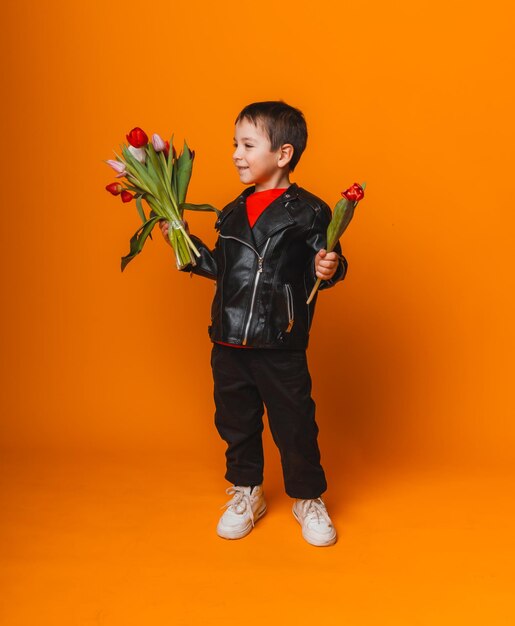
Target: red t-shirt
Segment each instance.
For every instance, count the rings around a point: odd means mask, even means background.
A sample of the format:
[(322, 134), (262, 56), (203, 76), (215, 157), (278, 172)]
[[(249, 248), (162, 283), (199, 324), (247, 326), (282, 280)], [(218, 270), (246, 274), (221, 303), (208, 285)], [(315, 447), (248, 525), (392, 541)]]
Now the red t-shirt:
[[(253, 227), (259, 217), (269, 204), (283, 193), (286, 188), (274, 188), (250, 194), (247, 198), (246, 203), (247, 215), (250, 226)], [(239, 348), (252, 348), (252, 346), (246, 346), (222, 342), (217, 341), (218, 344)]]

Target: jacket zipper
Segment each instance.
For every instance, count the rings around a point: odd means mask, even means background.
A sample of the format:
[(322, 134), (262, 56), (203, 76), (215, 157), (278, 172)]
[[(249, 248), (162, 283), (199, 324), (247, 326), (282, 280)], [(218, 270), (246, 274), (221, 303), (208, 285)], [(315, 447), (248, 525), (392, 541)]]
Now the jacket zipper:
[(250, 308), (249, 316), (246, 323), (244, 337), (241, 345), (246, 345), (247, 341), (248, 333), (253, 313), (253, 309), (257, 288), (261, 274), (263, 270), (263, 262), (270, 239), (269, 237), (267, 241), (261, 257), (258, 251), (252, 246), (246, 242), (236, 237), (224, 235), (219, 235), (220, 237), (227, 238), (231, 238), (236, 240), (246, 245), (254, 251), (258, 257), (258, 269), (255, 276), (253, 289)]
[(286, 297), (287, 302), (288, 318), (289, 321), (288, 326), (285, 331), (286, 333), (290, 332), (293, 326), (294, 322), (294, 313), (293, 298), (290, 285), (289, 284), (285, 284), (287, 299)]
[[(234, 239), (247, 246), (254, 251), (254, 252), (258, 257), (259, 259), (259, 253), (255, 248), (245, 241), (233, 236), (225, 235), (220, 234), (219, 237), (229, 239)], [(267, 244), (268, 246), (268, 241)]]

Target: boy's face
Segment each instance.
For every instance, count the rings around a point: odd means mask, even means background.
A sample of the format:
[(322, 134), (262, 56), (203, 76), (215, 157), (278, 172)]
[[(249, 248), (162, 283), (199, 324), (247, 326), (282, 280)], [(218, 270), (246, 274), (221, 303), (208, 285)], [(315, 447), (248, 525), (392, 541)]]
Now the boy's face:
[(282, 156), (281, 148), (272, 153), (270, 141), (265, 131), (260, 124), (256, 126), (250, 121), (244, 119), (235, 125), (234, 147), (233, 160), (238, 170), (241, 182), (245, 184), (256, 184), (263, 185), (277, 179), (277, 174), (285, 171), (284, 164), (281, 168), (278, 164)]

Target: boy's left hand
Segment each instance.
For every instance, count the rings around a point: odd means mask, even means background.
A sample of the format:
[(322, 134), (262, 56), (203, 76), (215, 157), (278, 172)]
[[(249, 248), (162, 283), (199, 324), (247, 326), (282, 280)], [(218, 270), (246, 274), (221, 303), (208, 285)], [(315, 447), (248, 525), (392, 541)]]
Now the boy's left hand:
[(336, 271), (338, 266), (338, 256), (336, 252), (328, 252), (324, 249), (320, 249), (315, 256), (315, 271), (317, 278), (320, 278), (324, 280), (328, 280), (332, 278)]

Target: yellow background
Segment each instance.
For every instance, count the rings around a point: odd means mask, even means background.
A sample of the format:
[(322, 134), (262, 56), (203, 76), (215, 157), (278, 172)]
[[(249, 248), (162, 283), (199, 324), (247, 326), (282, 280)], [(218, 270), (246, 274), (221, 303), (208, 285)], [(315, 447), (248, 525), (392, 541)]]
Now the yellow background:
[[(510, 605), (513, 505), (507, 497), (513, 476), (513, 241), (513, 11), (510, 3), (425, 2), (239, 2), (69, 3), (16, 2), (6, 8), (2, 48), (4, 84), (3, 113), (2, 361), (1, 430), (4, 559), (0, 561), (5, 624), (225, 624), (233, 621), (310, 624), (318, 616), (323, 624), (509, 624), (514, 618)], [(214, 429), (208, 328), (212, 281), (176, 272), (171, 252), (158, 231), (122, 275), (119, 264), (139, 223), (134, 203), (124, 204), (103, 189), (115, 179), (106, 163), (134, 125), (188, 144), (196, 153), (188, 200), (222, 207), (243, 190), (231, 160), (234, 118), (247, 103), (280, 98), (305, 112), (309, 145), (291, 179), (334, 206), (344, 188), (366, 180), (366, 194), (341, 242), (350, 267), (345, 281), (319, 296), (308, 354), (320, 430), (319, 441), (329, 487), (324, 497), (340, 536), (334, 548), (317, 549), (304, 543), (284, 490), (278, 453), (265, 427), (265, 494), (269, 494), (269, 511), (250, 536), (234, 543), (217, 538), (214, 530), (225, 499), (225, 446)], [(213, 245), (213, 214), (188, 214), (191, 231)]]

